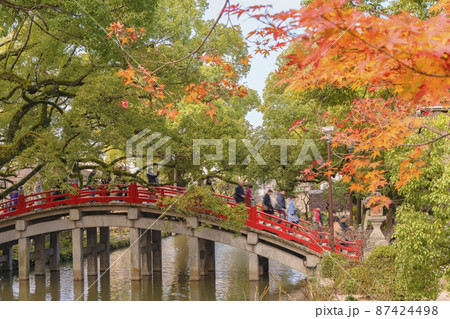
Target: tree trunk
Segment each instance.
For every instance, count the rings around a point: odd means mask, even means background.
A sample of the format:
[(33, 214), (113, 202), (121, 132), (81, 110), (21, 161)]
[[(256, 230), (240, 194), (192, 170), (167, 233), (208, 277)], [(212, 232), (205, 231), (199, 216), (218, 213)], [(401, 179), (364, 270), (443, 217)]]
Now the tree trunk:
[(357, 212), (356, 216), (357, 220), (357, 225), (360, 225), (362, 222), (362, 201), (359, 197), (357, 200)]

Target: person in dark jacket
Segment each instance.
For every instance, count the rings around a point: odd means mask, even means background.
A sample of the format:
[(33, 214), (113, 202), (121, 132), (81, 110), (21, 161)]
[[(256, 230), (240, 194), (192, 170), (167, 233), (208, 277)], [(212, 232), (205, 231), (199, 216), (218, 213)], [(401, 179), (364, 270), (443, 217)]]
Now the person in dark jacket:
[(243, 188), (244, 183), (241, 179), (238, 183), (238, 185), (235, 189), (235, 192), (234, 197), (236, 201), (238, 204), (243, 203), (244, 203), (245, 192), (244, 191), (244, 186)]
[(157, 174), (154, 174), (153, 172), (153, 168), (149, 167), (147, 171), (147, 175), (148, 183), (151, 184), (157, 184), (158, 182), (158, 177), (160, 172), (158, 168)]
[[(286, 212), (286, 203), (284, 195), (286, 194), (285, 190), (281, 189), (277, 196), (277, 200), (276, 202), (275, 209), (279, 211), (280, 217), (281, 218), (285, 220), (287, 219)], [(278, 222), (281, 223), (281, 221)]]
[(270, 196), (274, 193), (273, 192), (271, 189), (269, 189), (263, 198), (263, 211), (268, 214), (273, 215), (274, 215), (274, 209), (272, 205)]
[[(95, 177), (96, 173), (95, 170), (92, 170), (88, 177), (87, 184), (89, 186), (93, 185), (95, 182)], [(97, 189), (94, 187), (90, 187), (88, 188), (92, 191), (94, 191)], [(89, 196), (94, 197), (97, 195), (94, 193), (93, 193)]]
[[(17, 200), (19, 196), (19, 194), (18, 190), (13, 190), (9, 195), (9, 200), (15, 200), (12, 202), (10, 202), (8, 206), (13, 206), (17, 205), (18, 201)], [(8, 212), (17, 210), (16, 209), (16, 207), (11, 207), (13, 208), (8, 209)]]
[(214, 188), (213, 190), (211, 178), (209, 175), (206, 178), (205, 182), (205, 186), (208, 187), (210, 187), (213, 193), (214, 193)]

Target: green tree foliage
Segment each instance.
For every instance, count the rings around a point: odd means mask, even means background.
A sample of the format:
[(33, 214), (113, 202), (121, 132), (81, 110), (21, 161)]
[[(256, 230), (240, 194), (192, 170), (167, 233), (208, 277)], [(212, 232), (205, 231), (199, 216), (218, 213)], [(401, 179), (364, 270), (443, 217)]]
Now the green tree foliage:
[[(163, 180), (173, 181), (173, 167), (178, 167), (178, 181), (190, 181), (202, 174), (203, 170), (193, 166), (189, 156), (193, 138), (207, 138), (225, 136), (245, 136), (248, 125), (242, 118), (259, 101), (254, 93), (241, 101), (238, 97), (218, 100), (220, 114), (217, 123), (205, 116), (201, 105), (189, 105), (182, 101), (185, 85), (215, 78), (214, 68), (204, 64), (199, 58), (204, 53), (226, 56), (229, 61), (239, 61), (247, 56), (247, 47), (238, 28), (218, 24), (195, 55), (178, 63), (167, 63), (183, 57), (197, 49), (211, 29), (215, 21), (201, 19), (207, 7), (206, 0), (136, 1), (46, 1), (44, 5), (31, 0), (12, 1), (0, 1), (0, 179), (7, 181), (7, 188), (0, 191), (0, 199), (23, 184), (30, 190), (38, 174), (46, 189), (60, 183), (62, 179), (77, 177), (82, 182), (81, 170), (95, 168), (107, 175), (126, 175), (130, 178), (143, 182), (141, 173), (124, 172), (118, 169), (119, 164), (125, 162), (125, 146), (127, 139), (146, 128), (172, 138), (174, 158), (164, 171)], [(178, 123), (155, 115), (155, 105), (143, 106), (137, 93), (124, 86), (117, 74), (121, 69), (126, 69), (130, 58), (132, 63), (145, 65), (149, 70), (160, 68), (156, 75), (170, 93), (166, 102), (179, 103), (181, 113)], [(128, 55), (124, 56), (118, 45), (105, 37), (108, 24), (119, 20), (126, 25), (147, 30), (143, 38), (132, 46), (127, 47)], [(11, 178), (24, 168), (29, 168), (33, 171), (19, 183), (10, 183)], [(241, 64), (236, 70), (237, 77), (244, 76), (249, 69)], [(125, 109), (118, 105), (125, 96), (133, 107)], [(161, 159), (165, 154), (157, 154)], [(220, 168), (218, 175), (224, 174)]]
[[(394, 235), (396, 238), (395, 245), (398, 251), (398, 260), (400, 274), (407, 283), (409, 293), (419, 299), (425, 298), (430, 299), (436, 298), (441, 289), (439, 282), (443, 275), (449, 276), (450, 248), (450, 230), (448, 226), (450, 221), (450, 195), (449, 191), (450, 187), (450, 144), (448, 139), (442, 138), (430, 144), (423, 145), (424, 155), (419, 159), (427, 164), (423, 167), (423, 173), (399, 189), (399, 193), (403, 197), (403, 201), (397, 209), (397, 224)], [(389, 154), (389, 162), (392, 166), (392, 181), (398, 179), (401, 159), (410, 151), (409, 147), (401, 147)], [(435, 134), (426, 129), (411, 137), (408, 144), (412, 145), (420, 144), (436, 138)], [(448, 122), (448, 116), (442, 115), (432, 121), (433, 125), (439, 129), (445, 130)]]
[[(212, 191), (210, 187), (205, 187), (191, 186), (183, 196), (173, 197), (164, 197), (159, 203), (168, 209), (177, 213), (182, 217), (196, 216), (200, 213), (207, 217), (213, 218), (214, 222), (219, 224), (219, 226), (225, 229), (230, 230), (238, 234), (245, 225), (246, 221), (248, 218), (248, 211), (244, 204), (233, 206), (228, 205), (226, 201), (222, 198), (212, 195)], [(203, 227), (210, 227), (210, 224), (204, 224)]]

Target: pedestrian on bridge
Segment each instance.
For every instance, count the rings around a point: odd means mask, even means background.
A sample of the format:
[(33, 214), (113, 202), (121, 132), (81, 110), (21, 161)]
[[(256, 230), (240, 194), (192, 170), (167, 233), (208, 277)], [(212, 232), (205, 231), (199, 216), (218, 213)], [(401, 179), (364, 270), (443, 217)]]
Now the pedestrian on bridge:
[(253, 196), (251, 190), (252, 192), (253, 187), (254, 186), (250, 184), (247, 188), (245, 195), (245, 203), (247, 207), (251, 207), (252, 205)]
[(243, 189), (244, 182), (241, 180), (239, 180), (238, 185), (235, 189), (235, 192), (234, 197), (236, 201), (237, 204), (244, 203), (244, 199), (245, 195), (244, 188)]
[(208, 175), (206, 178), (205, 182), (205, 186), (207, 187), (211, 187), (210, 188), (213, 194), (214, 192), (214, 190), (212, 186), (211, 176)]
[[(9, 203), (8, 206), (13, 206), (17, 205), (17, 198), (19, 197), (19, 193), (18, 190), (13, 190), (9, 195), (9, 200), (14, 200), (14, 201)], [(8, 209), (8, 212), (17, 210), (16, 209), (16, 207), (13, 207)]]
[(323, 215), (321, 211), (321, 207), (322, 206), (318, 205), (314, 208), (313, 213), (313, 221), (316, 221), (319, 225), (319, 231), (321, 231), (323, 226)]
[(153, 168), (151, 167), (149, 167), (147, 171), (147, 175), (148, 183), (151, 184), (158, 184), (158, 177), (160, 173), (159, 169), (157, 170), (157, 174), (154, 174), (153, 172)]
[[(286, 203), (284, 195), (286, 193), (284, 189), (281, 189), (278, 194), (275, 206), (275, 209), (278, 210), (280, 217), (280, 218), (285, 220), (287, 219), (286, 212)], [(278, 221), (278, 224), (282, 223), (280, 222), (282, 221)]]
[[(297, 214), (298, 212), (297, 207), (296, 209), (294, 201), (296, 197), (292, 195), (289, 200), (288, 211), (287, 210), (288, 217), (288, 221), (293, 223), (298, 224), (299, 219)], [(294, 225), (291, 225), (291, 229), (293, 226)]]
[(267, 214), (274, 215), (274, 209), (271, 202), (271, 197), (270, 197), (273, 193), (272, 189), (269, 189), (263, 198), (263, 204), (262, 208), (265, 213)]

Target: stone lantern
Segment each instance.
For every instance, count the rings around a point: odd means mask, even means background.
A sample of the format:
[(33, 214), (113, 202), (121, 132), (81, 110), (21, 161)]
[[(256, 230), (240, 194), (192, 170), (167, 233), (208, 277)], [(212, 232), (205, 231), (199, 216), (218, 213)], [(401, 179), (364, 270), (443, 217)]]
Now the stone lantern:
[[(367, 247), (368, 253), (374, 248), (380, 246), (388, 245), (388, 242), (385, 237), (381, 230), (382, 223), (386, 220), (386, 216), (380, 215), (373, 213), (372, 208), (370, 211), (370, 215), (366, 217), (368, 221), (372, 222), (373, 230), (368, 240)], [(364, 206), (371, 198), (370, 196), (363, 201)], [(377, 192), (374, 192), (373, 196), (380, 196), (381, 194)]]

